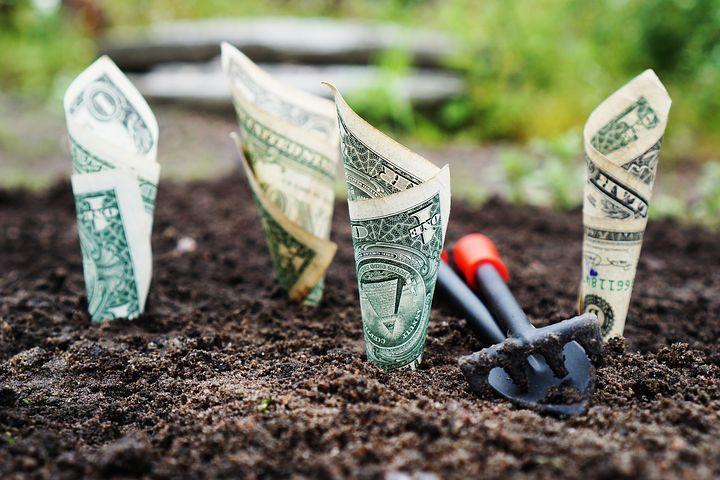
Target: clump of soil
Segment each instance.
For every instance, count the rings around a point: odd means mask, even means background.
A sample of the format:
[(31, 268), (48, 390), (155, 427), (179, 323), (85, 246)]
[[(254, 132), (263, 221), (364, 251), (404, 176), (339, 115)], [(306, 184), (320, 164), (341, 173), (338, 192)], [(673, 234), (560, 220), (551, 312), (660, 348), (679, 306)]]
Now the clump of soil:
[(582, 401), (587, 397), (587, 392), (585, 397), (576, 386), (572, 384), (563, 384), (557, 387), (553, 386), (548, 389), (545, 396), (539, 403), (561, 405), (568, 405), (580, 403)]
[[(164, 182), (160, 190), (153, 237), (154, 277), (146, 313), (136, 320), (92, 325), (86, 312), (81, 263), (70, 188), (66, 183), (40, 194), (0, 192), (0, 477), (46, 478), (105, 477), (392, 478), (670, 478), (712, 478), (720, 475), (720, 320), (720, 250), (716, 233), (667, 221), (650, 221), (626, 331), (627, 339), (608, 343), (603, 367), (598, 370), (598, 389), (585, 416), (563, 420), (517, 408), (494, 396), (478, 397), (470, 391), (457, 365), (457, 357), (482, 348), (460, 319), (437, 298), (421, 370), (383, 372), (365, 361), (346, 205), (337, 204), (333, 235), (340, 248), (329, 273), (324, 301), (316, 311), (307, 311), (288, 301), (272, 279), (271, 263), (245, 179), (236, 175), (219, 181), (181, 185)], [(495, 239), (511, 270), (511, 287), (538, 326), (573, 316), (580, 263), (581, 213), (562, 214), (512, 206), (495, 199), (478, 210), (454, 201), (448, 239), (479, 230)]]

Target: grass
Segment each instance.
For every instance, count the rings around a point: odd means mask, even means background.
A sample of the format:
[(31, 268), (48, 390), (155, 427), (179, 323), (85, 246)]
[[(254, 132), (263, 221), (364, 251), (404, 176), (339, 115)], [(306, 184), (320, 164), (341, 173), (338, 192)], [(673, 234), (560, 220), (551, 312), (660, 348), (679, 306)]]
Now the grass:
[[(94, 55), (94, 42), (72, 18), (64, 15), (40, 15), (21, 3), (12, 15), (0, 14), (0, 88), (4, 91), (9, 91), (34, 98), (45, 99), (52, 96), (56, 81), (65, 77), (72, 76), (84, 68)], [(4, 3), (0, 0), (0, 7)]]

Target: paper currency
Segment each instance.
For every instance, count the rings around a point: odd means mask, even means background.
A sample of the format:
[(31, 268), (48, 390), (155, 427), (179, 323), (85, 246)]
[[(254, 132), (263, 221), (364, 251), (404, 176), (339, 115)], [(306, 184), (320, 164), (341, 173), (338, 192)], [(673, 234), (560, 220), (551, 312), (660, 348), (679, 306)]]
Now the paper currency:
[(335, 111), (332, 102), (280, 84), (231, 45), (224, 43), (221, 48), (223, 69), (229, 81), (234, 105), (239, 119), (240, 133), (235, 138), (241, 153), (243, 167), (248, 179), (258, 208), (279, 284), (287, 291), (290, 298), (308, 305), (316, 305), (322, 298), (325, 272), (336, 252), (336, 244), (329, 240), (334, 203), (334, 182), (337, 171), (339, 141)]
[(386, 369), (408, 366), (414, 368), (420, 364), (424, 347), (434, 289), (450, 211), (450, 181), (448, 165), (441, 169), (373, 128), (353, 112), (336, 89), (328, 85), (334, 91), (339, 123), (342, 155), (347, 186), (349, 210), (367, 358)]
[(151, 236), (154, 210), (160, 167), (156, 161), (158, 137), (157, 122), (147, 103), (124, 75), (108, 57), (101, 57), (74, 80), (65, 93), (64, 106), (72, 156), (72, 183), (75, 200), (89, 312), (93, 321), (137, 317), (144, 309), (152, 274)]
[(672, 100), (653, 70), (646, 70), (608, 98), (592, 112), (584, 128), (584, 136), (587, 170), (584, 193), (583, 211), (584, 231), (582, 273), (579, 297), (579, 311), (595, 313), (600, 322), (604, 339), (623, 333), (648, 214), (648, 206), (656, 174), (660, 148)]

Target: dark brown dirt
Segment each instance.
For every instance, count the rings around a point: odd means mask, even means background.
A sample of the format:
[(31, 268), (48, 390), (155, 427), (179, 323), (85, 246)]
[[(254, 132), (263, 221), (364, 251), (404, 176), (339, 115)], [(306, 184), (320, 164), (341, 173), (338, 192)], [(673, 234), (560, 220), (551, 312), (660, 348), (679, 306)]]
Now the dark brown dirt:
[[(611, 341), (588, 415), (561, 420), (518, 408), (494, 397), (479, 398), (470, 392), (456, 364), (457, 357), (481, 347), (441, 300), (433, 311), (423, 366), (419, 371), (384, 372), (365, 362), (346, 207), (338, 203), (333, 236), (340, 248), (329, 274), (324, 303), (315, 311), (306, 311), (287, 301), (275, 285), (266, 248), (244, 179), (234, 176), (215, 182), (182, 185), (166, 183), (160, 189), (154, 236), (154, 279), (147, 313), (135, 321), (92, 326), (86, 312), (80, 257), (69, 185), (63, 184), (41, 194), (0, 192), (0, 478), (152, 477), (157, 478), (436, 478), (717, 478), (720, 474), (720, 320), (720, 236), (702, 229), (659, 220), (649, 225), (626, 332), (629, 341)], [(580, 213), (559, 214), (492, 201), (479, 211), (455, 202), (448, 239), (480, 229), (495, 239), (511, 270), (511, 285), (537, 325), (573, 315), (580, 263)], [(178, 240), (187, 236), (197, 241), (196, 252), (178, 253)]]

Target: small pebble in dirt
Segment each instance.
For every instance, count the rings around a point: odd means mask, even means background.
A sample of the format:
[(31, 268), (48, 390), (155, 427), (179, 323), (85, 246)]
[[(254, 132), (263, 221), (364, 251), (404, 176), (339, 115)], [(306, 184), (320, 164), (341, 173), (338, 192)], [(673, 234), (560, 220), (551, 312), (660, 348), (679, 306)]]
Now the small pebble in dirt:
[(178, 240), (177, 244), (173, 252), (179, 255), (182, 255), (195, 252), (197, 249), (197, 243), (192, 237), (184, 236)]

